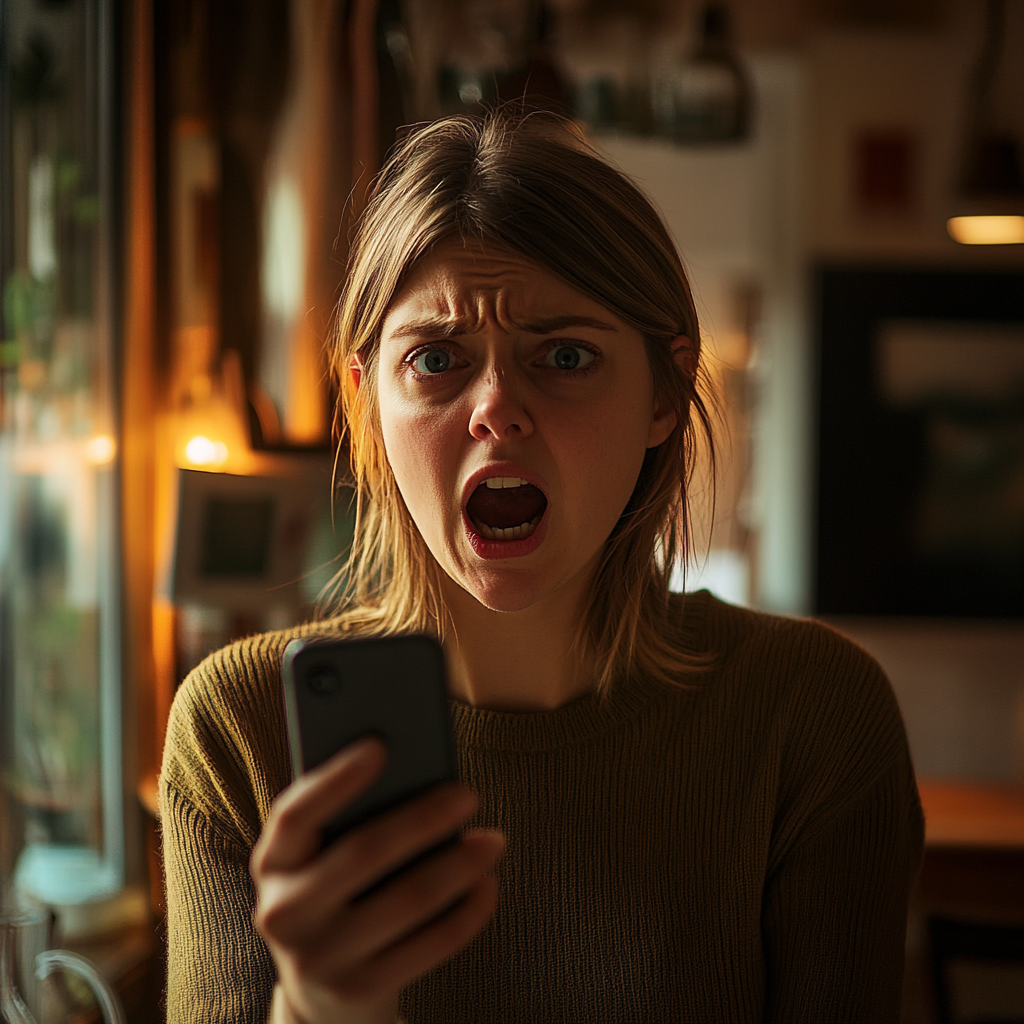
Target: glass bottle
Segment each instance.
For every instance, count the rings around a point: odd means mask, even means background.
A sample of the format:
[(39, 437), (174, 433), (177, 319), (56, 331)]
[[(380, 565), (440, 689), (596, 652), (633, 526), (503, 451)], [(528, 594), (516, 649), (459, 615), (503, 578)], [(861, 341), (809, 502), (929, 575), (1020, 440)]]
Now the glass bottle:
[(749, 133), (750, 91), (746, 75), (734, 50), (728, 11), (723, 5), (711, 4), (702, 11), (700, 41), (692, 55), (681, 61), (656, 80), (653, 88), (656, 125), (658, 133), (679, 143), (709, 143), (742, 141)]

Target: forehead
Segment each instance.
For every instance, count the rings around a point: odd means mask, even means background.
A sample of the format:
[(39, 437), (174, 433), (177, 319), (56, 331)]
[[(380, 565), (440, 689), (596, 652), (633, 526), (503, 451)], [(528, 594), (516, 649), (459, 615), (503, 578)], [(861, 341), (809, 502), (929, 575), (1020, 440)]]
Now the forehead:
[(442, 244), (416, 266), (392, 302), (385, 319), (384, 331), (410, 318), (430, 317), (437, 320), (478, 322), (488, 318), (517, 322), (541, 314), (556, 315), (570, 312), (609, 322), (617, 326), (619, 321), (610, 310), (575, 289), (555, 274), (521, 256), (498, 249), (454, 241)]

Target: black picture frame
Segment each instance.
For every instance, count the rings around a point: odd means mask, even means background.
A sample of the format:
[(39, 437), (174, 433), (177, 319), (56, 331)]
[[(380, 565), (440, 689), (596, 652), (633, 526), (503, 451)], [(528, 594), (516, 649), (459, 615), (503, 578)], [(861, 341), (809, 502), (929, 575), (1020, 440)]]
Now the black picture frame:
[[(880, 389), (877, 353), (879, 333), (887, 322), (900, 321), (956, 326), (1024, 327), (1024, 270), (963, 270), (822, 265), (813, 272), (818, 365), (814, 609), (820, 615), (912, 616), (1016, 618), (1024, 616), (1024, 515), (1020, 522), (1020, 544), (1009, 557), (922, 554), (920, 539), (921, 505), (931, 454), (927, 418), (921, 410), (888, 402)], [(1024, 432), (1024, 397), (1021, 393), (1020, 426)]]

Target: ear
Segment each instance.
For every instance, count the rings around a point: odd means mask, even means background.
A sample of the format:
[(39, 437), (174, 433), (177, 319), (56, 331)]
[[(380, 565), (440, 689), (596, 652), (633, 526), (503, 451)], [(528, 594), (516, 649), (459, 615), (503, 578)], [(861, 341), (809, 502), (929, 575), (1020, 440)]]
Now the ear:
[(698, 360), (698, 349), (687, 335), (679, 335), (670, 342), (673, 359), (678, 369), (691, 384), (695, 382)]
[(357, 352), (353, 355), (349, 361), (348, 367), (352, 382), (357, 391), (360, 384), (364, 366), (361, 354)]
[[(684, 335), (680, 335), (669, 342), (675, 364), (681, 373), (692, 383), (696, 375), (697, 358), (692, 340)], [(668, 406), (656, 408), (652, 421), (647, 444), (648, 448), (656, 447), (666, 440), (675, 428), (678, 422), (675, 410)]]

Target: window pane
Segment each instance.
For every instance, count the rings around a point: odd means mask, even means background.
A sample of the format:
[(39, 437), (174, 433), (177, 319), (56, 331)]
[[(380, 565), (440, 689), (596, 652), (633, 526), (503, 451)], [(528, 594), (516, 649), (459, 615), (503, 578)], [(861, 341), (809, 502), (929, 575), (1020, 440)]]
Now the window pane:
[(16, 859), (16, 883), (53, 905), (72, 904), (114, 893), (121, 885), (123, 872), (119, 715), (116, 476), (118, 446), (113, 405), (109, 245), (112, 215), (109, 190), (112, 57), (109, 48), (108, 5), (97, 0), (71, 0), (50, 4), (16, 0), (2, 5), (4, 54), (0, 234), (3, 316), (0, 380), (0, 710), (3, 732), (3, 777), (9, 814), (7, 859)]

